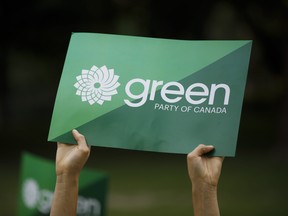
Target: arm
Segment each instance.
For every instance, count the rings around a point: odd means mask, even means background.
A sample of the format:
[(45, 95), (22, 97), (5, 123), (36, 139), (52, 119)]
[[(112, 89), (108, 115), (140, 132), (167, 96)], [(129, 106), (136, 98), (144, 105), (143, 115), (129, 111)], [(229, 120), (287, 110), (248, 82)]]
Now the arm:
[(75, 130), (72, 131), (74, 137), (78, 144), (79, 145), (65, 144), (61, 143), (57, 143), (56, 162), (56, 182), (54, 195), (51, 208), (50, 216), (71, 216), (76, 215), (77, 204), (78, 194), (78, 183), (80, 172), (87, 160), (89, 156), (90, 152), (90, 147), (87, 146), (86, 142), (85, 137)]
[(192, 152), (187, 155), (187, 159), (188, 171), (189, 175), (192, 185), (192, 202), (195, 216), (219, 216), (220, 214), (217, 198), (217, 188), (218, 182), (221, 172), (222, 165), (224, 158), (222, 157), (209, 157), (204, 155), (215, 148), (212, 146), (208, 146), (201, 144), (192, 151)]

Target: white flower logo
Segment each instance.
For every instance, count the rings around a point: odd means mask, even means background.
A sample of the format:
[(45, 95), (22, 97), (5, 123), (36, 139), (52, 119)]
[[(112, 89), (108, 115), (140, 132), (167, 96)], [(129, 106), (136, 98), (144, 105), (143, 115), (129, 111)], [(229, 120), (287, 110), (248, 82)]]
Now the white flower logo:
[(25, 204), (28, 208), (35, 208), (39, 199), (40, 196), (38, 183), (33, 179), (30, 178), (24, 181), (26, 182), (23, 183), (22, 190), (23, 200)]
[(82, 101), (88, 101), (90, 105), (97, 103), (101, 105), (106, 101), (111, 101), (111, 96), (112, 96), (118, 93), (116, 89), (121, 85), (118, 81), (119, 76), (114, 74), (114, 69), (108, 69), (105, 65), (98, 69), (95, 65), (89, 70), (82, 69), (82, 74), (76, 77), (77, 81), (73, 86), (77, 88), (76, 95), (81, 96)]

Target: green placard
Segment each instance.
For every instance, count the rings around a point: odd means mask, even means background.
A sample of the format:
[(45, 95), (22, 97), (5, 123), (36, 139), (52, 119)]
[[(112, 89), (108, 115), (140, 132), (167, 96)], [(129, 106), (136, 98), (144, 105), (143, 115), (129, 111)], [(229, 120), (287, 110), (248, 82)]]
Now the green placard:
[(75, 128), (85, 135), (89, 145), (139, 150), (175, 153), (187, 153), (193, 150), (199, 143), (215, 145), (214, 155), (229, 156), (235, 156), (240, 118), (252, 43), (250, 40), (208, 40), (198, 41), (162, 39), (116, 35), (89, 33), (73, 33), (70, 42), (55, 102), (48, 140), (69, 143), (75, 143), (70, 131)]
[[(54, 192), (56, 179), (55, 168), (55, 162), (43, 158), (27, 152), (23, 152), (21, 160), (20, 189), (18, 199), (18, 216), (37, 216), (48, 215), (50, 214), (51, 204)], [(77, 212), (77, 216), (106, 216), (106, 201), (108, 186), (108, 178), (105, 173), (85, 168), (81, 172), (79, 180), (79, 190)]]

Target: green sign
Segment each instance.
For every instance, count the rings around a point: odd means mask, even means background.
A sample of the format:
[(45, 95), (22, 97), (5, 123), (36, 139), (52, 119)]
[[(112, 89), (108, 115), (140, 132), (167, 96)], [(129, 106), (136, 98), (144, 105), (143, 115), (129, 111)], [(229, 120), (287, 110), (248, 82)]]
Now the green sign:
[(139, 150), (175, 153), (187, 153), (193, 150), (199, 143), (215, 145), (216, 149), (213, 155), (231, 156), (235, 155), (240, 119), (252, 42), (248, 40), (209, 40), (197, 41), (162, 39), (89, 33), (74, 33), (71, 38), (56, 98), (49, 134), (48, 140), (69, 143), (75, 143), (70, 130), (75, 128), (85, 135), (89, 145)]
[[(56, 179), (55, 168), (55, 162), (53, 162), (27, 152), (23, 152), (21, 162), (20, 185), (20, 191), (18, 201), (18, 216), (35, 216), (48, 215), (50, 214), (51, 204), (54, 192)], [(104, 173), (84, 168), (81, 172), (79, 182), (79, 190), (77, 212), (77, 216), (102, 216), (106, 215), (106, 198), (108, 183), (108, 178)]]

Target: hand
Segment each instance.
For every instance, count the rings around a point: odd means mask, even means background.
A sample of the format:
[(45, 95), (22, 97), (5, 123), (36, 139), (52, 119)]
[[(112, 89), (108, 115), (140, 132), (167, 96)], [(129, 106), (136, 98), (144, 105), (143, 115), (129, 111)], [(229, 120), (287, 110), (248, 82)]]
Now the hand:
[(91, 149), (87, 144), (84, 136), (74, 129), (72, 132), (73, 135), (78, 144), (78, 145), (71, 144), (57, 143), (56, 164), (56, 172), (57, 176), (64, 174), (79, 176), (80, 173), (90, 154), (90, 149)]
[(220, 212), (218, 204), (217, 195), (217, 187), (221, 171), (223, 161), (224, 157), (209, 157), (204, 155), (215, 148), (212, 146), (207, 146), (200, 143), (193, 151), (187, 155), (188, 172), (192, 185), (192, 202), (194, 209), (194, 216), (220, 216)]
[(192, 152), (187, 155), (188, 171), (190, 179), (193, 185), (194, 184), (206, 185), (208, 186), (217, 187), (219, 178), (221, 173), (222, 164), (224, 159), (224, 157), (213, 157), (205, 156), (205, 154), (213, 150), (215, 148), (212, 146), (208, 146), (201, 144), (195, 148)]
[(74, 137), (78, 144), (79, 145), (58, 143), (57, 142), (56, 162), (56, 181), (55, 190), (51, 207), (50, 216), (67, 216), (76, 216), (78, 194), (79, 176), (81, 171), (89, 156), (90, 152), (90, 147), (86, 143), (85, 137), (76, 130), (72, 131)]

